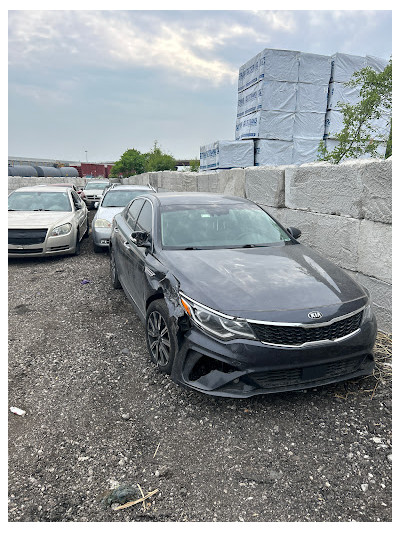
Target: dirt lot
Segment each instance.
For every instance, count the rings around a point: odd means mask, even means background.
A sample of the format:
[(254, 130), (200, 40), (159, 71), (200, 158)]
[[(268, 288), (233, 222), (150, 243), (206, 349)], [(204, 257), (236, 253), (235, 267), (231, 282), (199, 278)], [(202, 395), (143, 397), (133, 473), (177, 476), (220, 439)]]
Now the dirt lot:
[[(80, 257), (9, 260), (9, 406), (16, 406), (26, 411), (25, 417), (9, 413), (9, 522), (60, 521), (116, 522), (121, 521), (235, 521), (239, 522), (320, 521), (391, 521), (391, 412), (390, 337), (380, 337), (377, 350), (379, 364), (376, 375), (353, 382), (304, 391), (237, 400), (207, 397), (178, 387), (167, 377), (159, 374), (148, 358), (143, 329), (122, 291), (111, 289), (108, 254), (94, 254), (91, 238), (84, 240)], [(117, 504), (134, 500), (158, 490), (144, 502), (116, 511)]]

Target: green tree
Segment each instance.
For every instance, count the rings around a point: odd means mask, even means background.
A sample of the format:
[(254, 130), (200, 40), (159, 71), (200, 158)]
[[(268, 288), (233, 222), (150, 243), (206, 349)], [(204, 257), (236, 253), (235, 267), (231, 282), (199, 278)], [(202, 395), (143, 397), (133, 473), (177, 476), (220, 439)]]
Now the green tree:
[(119, 160), (113, 166), (110, 175), (112, 177), (118, 177), (122, 174), (123, 177), (128, 177), (134, 175), (143, 173), (145, 168), (146, 156), (139, 151), (133, 148), (125, 151)]
[(176, 162), (175, 158), (171, 154), (163, 153), (158, 145), (157, 141), (154, 141), (154, 145), (152, 150), (149, 153), (145, 154), (145, 172), (152, 172), (166, 170), (175, 170)]
[(195, 158), (197, 159), (190, 160), (190, 171), (193, 172), (198, 172), (200, 167), (200, 163), (199, 159)]
[[(382, 141), (387, 141), (386, 158), (391, 155), (391, 121), (392, 99), (392, 59), (380, 74), (370, 67), (366, 67), (353, 74), (352, 79), (345, 84), (350, 87), (360, 87), (360, 101), (354, 105), (339, 103), (339, 107), (343, 115), (343, 129), (337, 136), (337, 145), (330, 153), (326, 148), (322, 140), (319, 147), (319, 160), (329, 161), (333, 163), (338, 163), (346, 158), (357, 158), (364, 154), (368, 154), (373, 157), (380, 157), (376, 150)], [(390, 133), (385, 135), (378, 131), (373, 122), (382, 117), (387, 117), (387, 128)]]

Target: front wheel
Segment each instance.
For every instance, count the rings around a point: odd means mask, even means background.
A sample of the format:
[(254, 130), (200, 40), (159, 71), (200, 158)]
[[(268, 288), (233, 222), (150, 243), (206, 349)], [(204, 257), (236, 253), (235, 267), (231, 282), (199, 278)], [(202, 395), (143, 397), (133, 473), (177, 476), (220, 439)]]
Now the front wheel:
[(160, 371), (169, 374), (171, 373), (177, 345), (176, 337), (172, 327), (172, 321), (169, 315), (167, 307), (163, 300), (156, 300), (149, 305), (146, 317), (146, 340), (151, 360), (156, 364)]

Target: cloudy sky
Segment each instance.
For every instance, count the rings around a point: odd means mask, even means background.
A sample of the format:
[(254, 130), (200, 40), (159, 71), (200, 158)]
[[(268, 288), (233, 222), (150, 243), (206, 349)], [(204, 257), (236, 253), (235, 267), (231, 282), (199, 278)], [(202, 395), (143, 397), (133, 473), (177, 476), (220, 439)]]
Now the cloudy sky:
[(173, 10), (169, 11), (117, 10), (20, 10), (9, 10), (9, 137), (8, 154), (12, 156), (80, 160), (95, 161), (117, 160), (126, 149), (133, 147), (143, 152), (149, 151), (156, 139), (164, 150), (177, 158), (199, 158), (199, 146), (220, 139), (234, 139), (237, 98), (237, 80), (239, 67), (264, 48), (276, 48), (331, 55), (337, 51), (357, 55), (372, 55), (388, 59), (392, 52), (391, 11), (352, 10), (326, 11), (311, 10), (305, 11)]

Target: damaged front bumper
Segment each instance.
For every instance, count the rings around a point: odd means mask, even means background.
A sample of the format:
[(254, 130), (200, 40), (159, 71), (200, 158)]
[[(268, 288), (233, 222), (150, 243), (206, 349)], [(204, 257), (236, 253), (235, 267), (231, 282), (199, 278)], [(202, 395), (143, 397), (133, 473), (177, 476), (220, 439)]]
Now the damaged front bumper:
[(332, 341), (301, 347), (277, 347), (252, 340), (221, 342), (206, 334), (198, 328), (193, 326), (185, 333), (175, 359), (171, 375), (172, 379), (181, 385), (209, 395), (244, 398), (256, 395), (305, 389), (371, 374), (374, 368), (374, 361), (372, 350), (376, 335), (376, 323), (373, 319), (363, 324), (358, 333), (351, 337), (338, 342)]

